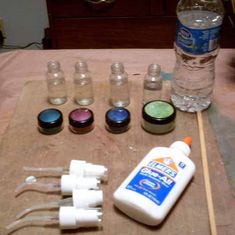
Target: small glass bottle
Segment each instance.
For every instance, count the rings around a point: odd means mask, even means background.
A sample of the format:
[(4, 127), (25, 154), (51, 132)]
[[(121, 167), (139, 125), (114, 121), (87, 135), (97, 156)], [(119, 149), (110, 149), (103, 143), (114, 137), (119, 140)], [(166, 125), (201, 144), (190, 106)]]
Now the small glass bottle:
[(82, 61), (78, 61), (75, 66), (74, 81), (74, 98), (76, 103), (83, 106), (92, 104), (94, 101), (93, 89), (92, 78), (89, 71), (88, 72), (88, 67), (86, 62), (81, 60)]
[(48, 70), (46, 74), (47, 79), (48, 95), (48, 99), (49, 103), (53, 104), (58, 105), (64, 104), (67, 100), (66, 86), (64, 76), (64, 74), (60, 67), (60, 63), (56, 61), (49, 61), (47, 65)]
[(143, 91), (143, 102), (144, 104), (150, 101), (157, 100), (161, 98), (162, 82), (161, 69), (160, 65), (156, 64), (151, 64), (148, 66), (148, 70), (147, 73), (144, 78)]
[(129, 90), (128, 79), (128, 75), (125, 71), (124, 66), (122, 63), (118, 62), (111, 64), (111, 73), (109, 78), (110, 82), (110, 104), (116, 107), (124, 107), (128, 105), (129, 105), (130, 101)]

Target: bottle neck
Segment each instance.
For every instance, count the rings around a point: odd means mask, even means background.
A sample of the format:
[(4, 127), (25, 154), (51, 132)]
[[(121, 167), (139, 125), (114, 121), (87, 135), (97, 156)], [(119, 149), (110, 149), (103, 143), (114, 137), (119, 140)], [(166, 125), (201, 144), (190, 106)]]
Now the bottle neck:
[(161, 69), (160, 65), (156, 64), (150, 64), (148, 68), (148, 75), (151, 76), (156, 77), (160, 76), (161, 70)]
[(47, 66), (48, 68), (48, 72), (51, 73), (56, 73), (60, 71), (60, 63), (56, 61), (50, 61), (50, 63), (49, 61)]
[(224, 15), (224, 6), (221, 0), (184, 0), (180, 0), (178, 3), (176, 11), (178, 12), (183, 11), (188, 11), (192, 10), (199, 11), (208, 11), (216, 13), (223, 17)]
[(78, 61), (75, 66), (75, 72), (80, 73), (87, 73), (88, 71), (88, 67), (86, 62), (84, 61)]
[(125, 72), (124, 67), (124, 65), (122, 63), (118, 62), (114, 63), (111, 65), (111, 70), (112, 74), (121, 74)]

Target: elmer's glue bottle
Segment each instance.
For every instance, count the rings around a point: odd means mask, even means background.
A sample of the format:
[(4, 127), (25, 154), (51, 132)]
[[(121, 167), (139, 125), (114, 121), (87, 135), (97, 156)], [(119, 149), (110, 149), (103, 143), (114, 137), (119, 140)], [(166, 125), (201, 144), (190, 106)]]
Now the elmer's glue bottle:
[(192, 141), (192, 137), (187, 137), (182, 141), (176, 141), (169, 147), (157, 147), (152, 149), (143, 159), (124, 181), (114, 193), (114, 203), (116, 207), (132, 218), (144, 224), (154, 226), (161, 223), (177, 200), (193, 176), (195, 171), (195, 165), (188, 157), (190, 153), (190, 148)]

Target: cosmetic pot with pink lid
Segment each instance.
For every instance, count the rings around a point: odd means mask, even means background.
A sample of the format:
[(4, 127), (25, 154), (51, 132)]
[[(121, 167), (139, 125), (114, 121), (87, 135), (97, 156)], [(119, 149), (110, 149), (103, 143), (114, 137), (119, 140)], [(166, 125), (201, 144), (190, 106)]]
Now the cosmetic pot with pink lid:
[(93, 113), (90, 109), (86, 108), (78, 108), (70, 112), (69, 117), (69, 128), (73, 133), (78, 134), (84, 134), (89, 132), (93, 130), (94, 126), (94, 117)]

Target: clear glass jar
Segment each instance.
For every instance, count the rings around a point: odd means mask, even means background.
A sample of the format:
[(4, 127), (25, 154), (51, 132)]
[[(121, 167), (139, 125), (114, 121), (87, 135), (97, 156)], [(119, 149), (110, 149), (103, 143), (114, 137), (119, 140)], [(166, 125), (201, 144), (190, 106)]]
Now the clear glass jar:
[(67, 101), (66, 84), (65, 85), (64, 73), (61, 69), (60, 67), (60, 63), (57, 61), (49, 61), (47, 65), (47, 70), (48, 68), (46, 75), (47, 81), (48, 95), (48, 99), (49, 103), (58, 105), (63, 104)]
[(159, 99), (161, 98), (162, 82), (161, 69), (160, 65), (156, 64), (151, 64), (148, 66), (148, 70), (147, 73), (144, 78), (143, 91), (143, 102), (144, 104), (150, 101)]
[(82, 61), (78, 61), (75, 66), (74, 81), (74, 98), (76, 103), (83, 106), (89, 105), (93, 103), (94, 101), (93, 88), (93, 84), (91, 75), (88, 69), (87, 63), (86, 62), (81, 60)]
[(109, 78), (110, 84), (110, 102), (112, 106), (119, 107), (124, 107), (129, 105), (130, 101), (129, 88), (128, 79), (128, 75), (125, 71), (123, 63), (118, 62), (111, 64), (111, 73)]

